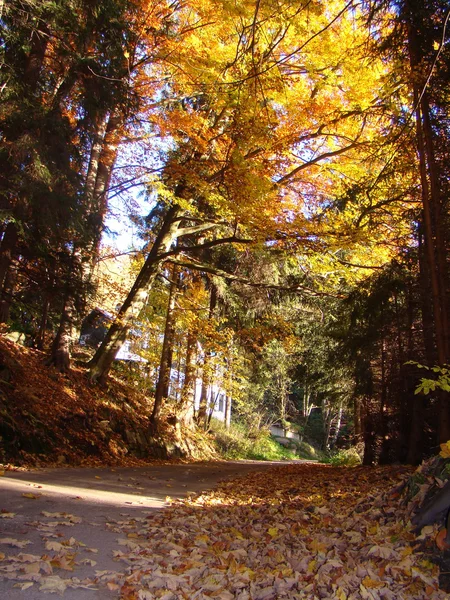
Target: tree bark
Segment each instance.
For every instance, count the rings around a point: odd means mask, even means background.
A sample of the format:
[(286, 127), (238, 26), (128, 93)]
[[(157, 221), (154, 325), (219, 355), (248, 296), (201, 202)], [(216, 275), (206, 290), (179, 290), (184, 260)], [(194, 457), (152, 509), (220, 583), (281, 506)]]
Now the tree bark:
[(18, 232), (16, 223), (13, 220), (7, 223), (0, 247), (0, 289), (3, 289), (6, 277), (11, 264), (12, 258), (15, 252), (18, 239)]
[(43, 350), (45, 345), (45, 335), (47, 327), (48, 322), (48, 318), (50, 303), (50, 298), (47, 293), (44, 299), (42, 311), (41, 318), (37, 335), (35, 341), (35, 345), (38, 350)]
[(353, 408), (354, 430), (353, 435), (354, 443), (357, 444), (362, 441), (363, 436), (362, 419), (362, 403), (361, 398), (355, 396), (353, 403)]
[[(408, 42), (410, 63), (412, 72), (414, 105), (416, 109), (416, 132), (419, 161), (422, 197), (425, 252), (430, 276), (434, 323), (434, 332), (439, 366), (443, 367), (448, 362), (449, 356), (448, 348), (449, 328), (448, 304), (446, 299), (447, 269), (445, 257), (444, 236), (442, 230), (442, 196), (434, 149), (434, 142), (430, 116), (430, 108), (428, 95), (423, 82), (416, 76), (423, 64), (419, 41), (419, 32), (415, 22), (415, 6), (409, 1), (405, 3), (406, 12), (405, 16), (408, 29)], [(441, 390), (438, 394), (438, 423), (437, 442), (443, 443), (450, 439), (450, 394)]]
[(339, 435), (340, 430), (341, 428), (343, 412), (343, 402), (341, 401), (339, 405), (338, 412), (336, 416), (336, 420), (334, 424), (334, 428), (333, 432), (331, 436), (331, 440), (329, 444), (330, 449), (334, 449), (336, 446)]
[(170, 374), (172, 363), (174, 336), (176, 295), (179, 283), (179, 270), (177, 266), (173, 266), (172, 271), (172, 279), (170, 284), (170, 288), (167, 311), (163, 343), (157, 384), (155, 394), (154, 405), (150, 421), (154, 425), (158, 419), (164, 399), (168, 397), (170, 384)]
[(208, 399), (208, 393), (211, 381), (210, 374), (210, 365), (212, 356), (209, 352), (205, 352), (203, 363), (202, 377), (201, 392), (198, 412), (197, 417), (197, 423), (204, 428), (206, 428), (207, 417)]
[(186, 427), (190, 427), (192, 425), (194, 413), (194, 407), (196, 375), (196, 366), (195, 362), (196, 352), (196, 336), (194, 332), (190, 331), (187, 338), (187, 346), (185, 364), (185, 371), (183, 385), (179, 405), (177, 408), (177, 421)]
[(104, 382), (114, 359), (124, 342), (134, 320), (138, 318), (147, 300), (149, 290), (165, 259), (160, 256), (168, 252), (176, 238), (179, 225), (177, 218), (181, 213), (180, 207), (176, 205), (170, 208), (165, 218), (160, 231), (146, 260), (133, 286), (101, 345), (90, 363), (90, 377), (92, 381)]
[(225, 401), (225, 426), (228, 430), (229, 429), (231, 424), (231, 416), (232, 398), (230, 394), (231, 393), (227, 393)]
[(107, 199), (113, 168), (116, 161), (119, 146), (122, 139), (122, 128), (124, 121), (124, 115), (120, 112), (110, 114), (107, 124), (102, 143), (101, 153), (100, 153), (92, 196), (92, 211), (91, 215), (93, 231), (92, 248), (93, 255), (96, 259), (97, 255), (102, 233), (103, 223), (107, 208)]
[(8, 270), (5, 277), (3, 287), (1, 291), (0, 310), (0, 323), (7, 323), (9, 319), (11, 306), (13, 299), (17, 276), (17, 260), (11, 259)]
[(71, 353), (71, 346), (73, 339), (73, 325), (76, 313), (73, 293), (69, 292), (66, 297), (57, 334), (52, 344), (51, 355), (48, 362), (49, 365), (54, 365), (59, 372), (64, 373), (70, 371)]
[[(204, 356), (203, 362), (201, 394), (200, 398), (198, 414), (197, 415), (197, 423), (205, 428), (206, 428), (208, 403), (208, 392), (211, 382), (211, 364), (213, 355), (210, 350), (206, 350)], [(217, 302), (217, 287), (211, 282), (210, 298), (208, 320), (210, 321), (213, 317)]]

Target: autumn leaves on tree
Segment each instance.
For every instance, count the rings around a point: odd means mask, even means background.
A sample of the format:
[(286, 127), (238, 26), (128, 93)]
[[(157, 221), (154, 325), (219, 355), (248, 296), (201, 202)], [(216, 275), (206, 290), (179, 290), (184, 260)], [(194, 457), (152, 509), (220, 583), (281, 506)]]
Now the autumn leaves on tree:
[[(323, 411), (326, 445), (339, 436), (343, 410), (353, 422), (355, 439), (366, 441), (366, 462), (397, 459), (415, 462), (437, 442), (450, 439), (448, 392), (442, 391), (427, 398), (413, 394), (421, 375), (408, 361), (444, 366), (449, 362), (449, 303), (447, 129), (448, 63), (446, 2), (427, 0), (419, 9), (413, 2), (298, 2), (262, 0), (232, 4), (214, 0), (178, 2), (131, 0), (46, 2), (7, 0), (2, 5), (2, 63), (0, 130), (2, 237), (0, 249), (1, 320), (28, 330), (42, 349), (52, 343), (50, 360), (60, 369), (69, 369), (70, 347), (83, 316), (95, 302), (96, 272), (109, 196), (119, 195), (132, 206), (134, 189), (144, 186), (159, 215), (144, 232), (147, 239), (139, 273), (90, 365), (90, 379), (105, 382), (117, 353), (135, 324), (143, 321), (151, 296), (168, 277), (166, 320), (162, 319), (159, 338), (164, 338), (153, 416), (155, 423), (168, 392), (171, 346), (176, 338), (170, 318), (174, 298), (195, 293), (202, 307), (193, 319), (184, 319), (184, 389), (178, 407), (184, 425), (190, 424), (194, 365), (200, 364), (204, 383), (225, 369), (231, 374), (223, 384), (242, 416), (254, 401), (254, 412), (268, 418), (296, 419), (305, 427), (313, 406)], [(258, 369), (278, 357), (276, 373), (259, 395), (254, 393)]]

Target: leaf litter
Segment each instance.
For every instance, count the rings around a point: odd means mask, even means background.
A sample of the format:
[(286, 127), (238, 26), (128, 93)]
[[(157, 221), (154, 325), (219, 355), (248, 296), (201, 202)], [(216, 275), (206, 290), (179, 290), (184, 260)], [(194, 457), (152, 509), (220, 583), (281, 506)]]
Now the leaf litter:
[(275, 468), (271, 472), (249, 474), (244, 478), (224, 483), (215, 491), (185, 500), (175, 500), (167, 510), (140, 519), (134, 518), (108, 524), (112, 530), (120, 532), (115, 559), (127, 566), (123, 574), (112, 578), (111, 573), (97, 574), (98, 580), (117, 585), (123, 600), (166, 600), (215, 598), (221, 600), (323, 599), (354, 600), (448, 599), (448, 595), (438, 587), (439, 570), (423, 550), (424, 544), (433, 545), (437, 528), (422, 529), (422, 541), (413, 533), (407, 506), (400, 503), (397, 492), (399, 480), (409, 477), (404, 467), (356, 468), (334, 468), (324, 465), (298, 464)]
[[(357, 468), (338, 468), (314, 464), (292, 464), (223, 483), (214, 491), (182, 500), (175, 500), (164, 510), (139, 517), (122, 514), (120, 520), (110, 520), (106, 527), (117, 534), (117, 549), (112, 552), (118, 566), (117, 571), (96, 570), (96, 561), (78, 556), (80, 552), (93, 551), (74, 538), (52, 541), (47, 534), (49, 523), (43, 523), (46, 548), (43, 556), (21, 553), (15, 556), (0, 555), (0, 577), (16, 581), (15, 586), (24, 590), (36, 584), (41, 592), (62, 595), (67, 588), (82, 588), (92, 590), (104, 587), (123, 600), (205, 600), (211, 598), (222, 600), (322, 599), (363, 600), (443, 599), (449, 596), (438, 587), (439, 568), (429, 560), (426, 548), (434, 545), (437, 526), (425, 526), (418, 538), (413, 531), (410, 519), (411, 505), (399, 501), (398, 482), (408, 478), (408, 471), (401, 467)], [(79, 518), (65, 513), (41, 513), (53, 524), (76, 524)], [(81, 565), (92, 567), (92, 577), (82, 579), (66, 575)], [(23, 548), (27, 542), (3, 537), (1, 544)]]

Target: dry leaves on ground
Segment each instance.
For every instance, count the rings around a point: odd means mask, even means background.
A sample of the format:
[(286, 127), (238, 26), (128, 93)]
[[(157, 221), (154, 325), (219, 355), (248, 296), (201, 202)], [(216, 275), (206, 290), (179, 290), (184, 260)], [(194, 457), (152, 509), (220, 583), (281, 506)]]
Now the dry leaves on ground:
[[(422, 552), (423, 546), (434, 544), (435, 528), (427, 525), (418, 539), (412, 532), (406, 503), (400, 505), (395, 485), (402, 476), (402, 468), (334, 468), (323, 465), (300, 464), (284, 466), (222, 484), (216, 491), (187, 500), (173, 502), (167, 509), (137, 518), (128, 516), (107, 523), (108, 529), (117, 533), (116, 571), (96, 571), (96, 562), (80, 554), (89, 550), (74, 538), (52, 540), (51, 530), (57, 525), (70, 526), (80, 521), (78, 517), (64, 513), (43, 513), (43, 523), (34, 523), (46, 540), (46, 553), (42, 556), (20, 553), (14, 557), (0, 552), (0, 573), (25, 590), (31, 584), (37, 584), (42, 592), (62, 594), (67, 587), (92, 589), (104, 587), (124, 600), (204, 600), (212, 598), (223, 600), (321, 599), (354, 600), (444, 599), (449, 597), (438, 588), (438, 569)], [(81, 580), (75, 576), (78, 565), (92, 566), (92, 577)], [(2, 539), (0, 543), (14, 546), (18, 540)]]
[[(99, 575), (119, 586), (122, 598), (129, 600), (217, 599), (222, 600), (320, 599), (357, 600), (443, 599), (449, 597), (438, 588), (438, 570), (418, 549), (416, 537), (403, 520), (396, 493), (391, 492), (394, 483), (398, 483), (399, 469), (389, 468), (336, 469), (324, 465), (303, 465), (282, 466), (269, 473), (255, 474), (222, 485), (218, 491), (174, 504), (166, 511), (139, 521), (135, 519), (110, 525), (121, 533), (116, 558), (129, 566), (121, 578)], [(422, 533), (432, 541), (433, 527)]]

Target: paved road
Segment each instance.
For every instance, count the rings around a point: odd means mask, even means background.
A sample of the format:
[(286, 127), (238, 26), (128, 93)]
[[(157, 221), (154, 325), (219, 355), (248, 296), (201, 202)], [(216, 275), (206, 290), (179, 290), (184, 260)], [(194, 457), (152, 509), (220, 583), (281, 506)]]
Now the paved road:
[[(243, 476), (252, 471), (261, 471), (280, 463), (249, 461), (229, 462), (159, 465), (135, 468), (109, 468), (43, 469), (32, 472), (7, 472), (0, 479), (0, 577), (0, 598), (11, 600), (41, 600), (50, 596), (41, 586), (57, 590), (59, 578), (68, 579), (75, 577), (81, 580), (94, 578), (96, 571), (118, 571), (118, 564), (113, 559), (113, 551), (117, 546), (121, 519), (145, 518), (166, 504), (166, 497), (179, 498), (213, 488), (220, 480)], [(64, 600), (104, 600), (118, 597), (118, 592), (104, 588), (96, 590), (68, 587), (64, 592)], [(42, 558), (48, 563), (51, 558), (53, 571), (45, 574), (46, 567), (42, 562), (32, 587), (29, 583)], [(67, 565), (62, 557), (68, 556), (72, 562)], [(63, 544), (64, 552), (58, 552), (59, 544)], [(19, 589), (25, 583), (31, 587)], [(68, 544), (73, 551), (67, 553)]]

